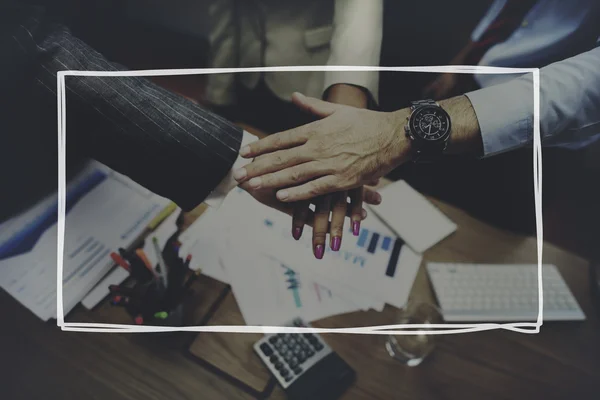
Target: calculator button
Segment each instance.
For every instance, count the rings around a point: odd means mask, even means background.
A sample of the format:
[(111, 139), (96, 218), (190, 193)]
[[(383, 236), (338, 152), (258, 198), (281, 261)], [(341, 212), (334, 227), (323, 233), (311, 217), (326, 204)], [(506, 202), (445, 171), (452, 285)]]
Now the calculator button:
[(306, 353), (307, 358), (309, 358), (313, 356), (314, 354), (315, 353), (311, 350), (308, 350)]
[(266, 343), (262, 343), (260, 346), (261, 350), (265, 356), (269, 357), (270, 356), (273, 354), (273, 351), (270, 346)]
[(277, 342), (278, 338), (275, 336), (273, 336), (268, 339), (269, 343), (274, 344)]
[(297, 362), (291, 361), (288, 363), (288, 367), (292, 369), (296, 368), (298, 364)]
[(314, 345), (314, 347), (317, 352), (323, 349), (323, 345), (322, 345), (319, 343), (318, 343)]
[(289, 375), (290, 373), (289, 369), (283, 368), (279, 370), (280, 374), (284, 377)]
[(301, 374), (303, 372), (302, 368), (298, 366), (299, 367), (293, 368), (293, 372), (297, 375)]
[(288, 347), (286, 344), (281, 345), (278, 349), (281, 353), (283, 353), (287, 352), (289, 348)]
[(307, 339), (314, 338), (314, 335), (311, 333), (304, 333), (303, 336)]
[(283, 368), (283, 363), (279, 362), (276, 362), (275, 365), (274, 365), (277, 370), (279, 370)]
[(291, 375), (287, 375), (289, 376), (284, 377), (285, 381), (287, 382), (291, 381), (294, 377)]
[(277, 355), (273, 354), (270, 358), (270, 360), (272, 363), (276, 363), (279, 359), (278, 359)]

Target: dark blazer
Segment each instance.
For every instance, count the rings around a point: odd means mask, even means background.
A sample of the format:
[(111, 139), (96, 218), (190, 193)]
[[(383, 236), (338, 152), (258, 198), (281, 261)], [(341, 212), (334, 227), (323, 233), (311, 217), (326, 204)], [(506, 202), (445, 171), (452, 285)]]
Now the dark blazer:
[[(154, 192), (171, 199), (184, 209), (193, 208), (206, 197), (228, 172), (236, 158), (241, 142), (242, 130), (226, 120), (140, 77), (66, 77), (66, 138), (68, 168), (77, 164), (82, 157), (92, 157), (125, 174)], [(47, 16), (44, 8), (0, 0), (0, 220), (33, 202), (43, 194), (57, 188), (57, 70), (93, 70), (110, 71), (124, 69), (106, 60), (103, 56), (72, 35), (68, 29)]]

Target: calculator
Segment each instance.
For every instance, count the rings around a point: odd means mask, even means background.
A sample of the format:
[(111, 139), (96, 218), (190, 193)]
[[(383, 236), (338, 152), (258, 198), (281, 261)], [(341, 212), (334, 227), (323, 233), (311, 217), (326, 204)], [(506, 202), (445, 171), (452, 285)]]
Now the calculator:
[[(275, 377), (290, 399), (333, 399), (339, 396), (355, 381), (355, 371), (316, 334), (306, 332), (304, 333), (287, 333), (269, 334), (254, 344), (254, 349), (269, 370)], [(286, 326), (309, 327), (308, 323), (297, 317)]]

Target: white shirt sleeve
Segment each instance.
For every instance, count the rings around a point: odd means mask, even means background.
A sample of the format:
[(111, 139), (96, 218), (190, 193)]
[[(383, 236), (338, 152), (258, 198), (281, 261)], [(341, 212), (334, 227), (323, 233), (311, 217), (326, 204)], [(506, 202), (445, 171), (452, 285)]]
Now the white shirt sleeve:
[[(219, 184), (209, 195), (204, 202), (211, 207), (215, 208), (219, 208), (222, 203), (229, 192), (237, 186), (238, 182), (233, 177), (233, 171), (244, 166), (252, 161), (251, 159), (242, 158), (239, 154), (238, 157), (227, 174)], [(257, 140), (257, 137), (245, 131), (244, 130), (241, 146), (241, 148)]]
[[(581, 148), (600, 138), (600, 47), (540, 69), (540, 129), (542, 144), (571, 148)], [(533, 99), (533, 74), (530, 73), (511, 81), (482, 89), (466, 94), (473, 106), (479, 122), (483, 142), (484, 156), (489, 156), (529, 144), (533, 141), (533, 114), (534, 110)]]
[[(383, 0), (335, 0), (334, 17), (334, 31), (331, 43), (330, 56), (327, 65), (359, 66), (378, 66), (380, 61), (383, 23)], [(345, 71), (326, 71), (324, 81), (324, 91), (333, 85), (342, 83), (355, 85), (367, 89), (376, 101), (378, 101), (379, 72), (375, 71), (363, 71), (359, 72)]]

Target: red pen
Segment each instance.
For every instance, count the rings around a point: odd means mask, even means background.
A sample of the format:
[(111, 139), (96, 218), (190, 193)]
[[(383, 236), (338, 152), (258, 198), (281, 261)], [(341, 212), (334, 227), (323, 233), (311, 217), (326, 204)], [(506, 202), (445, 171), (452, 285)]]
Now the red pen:
[(114, 252), (113, 252), (110, 254), (112, 259), (115, 263), (123, 268), (129, 272), (131, 272), (131, 269), (129, 265), (121, 256)]

